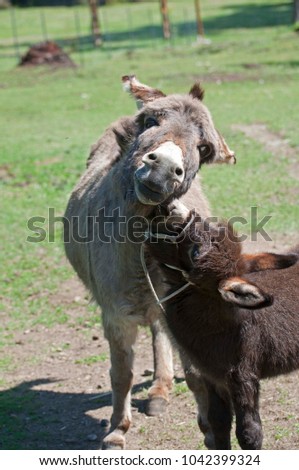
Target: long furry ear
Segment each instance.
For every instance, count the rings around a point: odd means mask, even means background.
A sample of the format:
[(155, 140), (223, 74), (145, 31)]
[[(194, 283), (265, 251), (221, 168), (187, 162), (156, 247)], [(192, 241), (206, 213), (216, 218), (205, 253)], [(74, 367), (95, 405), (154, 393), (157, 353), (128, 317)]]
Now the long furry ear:
[(236, 164), (236, 160), (235, 153), (234, 151), (230, 149), (223, 136), (216, 128), (216, 130), (218, 138), (218, 150), (217, 155), (214, 161), (214, 163)]
[(256, 254), (243, 254), (240, 260), (243, 265), (243, 272), (248, 273), (260, 271), (269, 270), (285, 269), (290, 267), (295, 264), (299, 261), (299, 256), (294, 253), (283, 254), (269, 253), (260, 253)]
[(199, 82), (198, 82), (193, 85), (194, 86), (190, 89), (189, 93), (192, 97), (201, 101), (203, 101), (204, 95), (204, 91)]
[(158, 98), (167, 96), (161, 91), (157, 89), (152, 88), (144, 84), (140, 83), (137, 79), (135, 75), (126, 75), (122, 77), (122, 80), (125, 91), (129, 92), (136, 100), (137, 108), (140, 109), (142, 108), (144, 104), (153, 101)]
[(233, 303), (243, 308), (248, 309), (256, 309), (263, 308), (269, 306), (273, 303), (273, 297), (264, 291), (254, 284), (249, 282), (244, 279), (235, 277), (224, 280), (220, 284), (218, 289), (224, 300), (230, 303)]

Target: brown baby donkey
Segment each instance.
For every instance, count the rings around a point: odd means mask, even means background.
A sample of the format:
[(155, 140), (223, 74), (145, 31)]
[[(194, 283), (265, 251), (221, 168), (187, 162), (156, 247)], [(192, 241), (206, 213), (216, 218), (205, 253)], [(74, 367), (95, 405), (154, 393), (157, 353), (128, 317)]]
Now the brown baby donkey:
[(236, 417), (236, 436), (242, 449), (262, 449), (262, 427), (259, 412), (259, 383), (261, 379), (291, 372), (299, 367), (299, 255), (299, 246), (289, 253), (284, 254), (262, 253), (255, 255), (242, 254), (242, 245), (229, 223), (208, 224), (193, 214), (193, 221), (175, 228), (180, 232), (175, 241), (161, 240), (153, 235), (147, 244), (151, 254), (158, 260), (169, 288), (168, 294), (175, 292), (187, 282), (186, 288), (164, 303), (166, 325), (182, 354), (187, 356), (202, 375), (207, 388), (208, 426), (200, 426), (206, 436), (205, 442), (208, 447), (218, 449), (231, 449), (230, 436), (233, 412)]

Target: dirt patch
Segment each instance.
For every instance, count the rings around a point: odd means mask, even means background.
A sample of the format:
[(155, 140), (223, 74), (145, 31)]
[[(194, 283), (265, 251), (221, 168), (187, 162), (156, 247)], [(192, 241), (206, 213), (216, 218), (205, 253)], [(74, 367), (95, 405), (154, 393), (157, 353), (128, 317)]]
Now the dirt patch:
[(248, 69), (260, 69), (262, 68), (262, 64), (256, 63), (246, 63), (242, 64), (243, 68)]
[(248, 137), (258, 142), (269, 152), (273, 155), (278, 158), (285, 156), (288, 158), (289, 162), (288, 168), (291, 177), (299, 180), (299, 149), (290, 146), (287, 139), (281, 134), (270, 131), (265, 124), (259, 123), (248, 125), (233, 125), (232, 128), (233, 130), (237, 130), (242, 132)]
[(0, 181), (8, 181), (14, 178), (14, 175), (9, 166), (10, 165), (3, 164), (5, 165), (0, 165)]
[(50, 294), (49, 297), (50, 302), (53, 306), (66, 305), (72, 305), (74, 301), (78, 306), (81, 305), (85, 306), (88, 305), (90, 296), (84, 287), (82, 283), (80, 283), (76, 277), (67, 280), (62, 283), (58, 292), (54, 294)]
[[(112, 401), (109, 373), (109, 349), (100, 325), (90, 326), (87, 307), (89, 295), (75, 276), (61, 284), (57, 292), (50, 295), (52, 306), (60, 305), (70, 318), (67, 323), (48, 328), (38, 325), (26, 331), (11, 332), (10, 344), (2, 349), (2, 357), (7, 355), (12, 358), (12, 365), (5, 370), (5, 383), (0, 386), (1, 415), (0, 438), (0, 449), (99, 449), (111, 415)], [(138, 340), (135, 349), (135, 372), (132, 399), (133, 424), (127, 435), (127, 449), (193, 449), (204, 448), (202, 437), (196, 425), (196, 406), (191, 392), (187, 389), (179, 359), (175, 353), (175, 377), (171, 400), (166, 413), (156, 418), (149, 418), (144, 414), (147, 392), (151, 384), (153, 364), (150, 332), (145, 328), (140, 328)], [(261, 413), (264, 429), (264, 449), (299, 449), (299, 371), (289, 375), (263, 381), (261, 385)], [(246, 248), (251, 251), (266, 250), (280, 250), (292, 244), (293, 240), (280, 238), (270, 242), (249, 242)], [(84, 315), (86, 322), (81, 323), (76, 320)], [(234, 438), (233, 447), (239, 448)]]
[[(208, 74), (204, 74), (200, 76), (195, 74), (188, 74), (188, 79), (195, 82), (199, 80), (205, 83), (215, 83), (219, 84), (229, 82), (251, 81), (253, 80), (257, 81), (261, 78), (255, 73), (248, 73), (250, 72), (244, 73), (241, 72), (227, 73), (212, 72)], [(182, 78), (186, 79), (186, 75), (183, 73), (178, 73), (174, 75), (176, 79)], [(173, 73), (172, 75), (165, 76), (165, 78), (171, 81), (174, 77)], [(158, 81), (160, 77), (157, 77)]]
[(76, 67), (75, 63), (71, 60), (69, 56), (64, 52), (60, 46), (52, 41), (46, 41), (34, 45), (23, 55), (20, 61), (19, 66), (24, 67), (32, 66), (49, 65), (57, 67)]
[(35, 164), (37, 166), (49, 166), (54, 164), (59, 163), (62, 161), (62, 157), (58, 156), (56, 157), (54, 157), (39, 161), (36, 161)]
[(215, 83), (219, 84), (229, 82), (237, 82), (251, 80), (258, 80), (258, 76), (251, 74), (249, 77), (249, 74), (237, 73), (213, 73), (213, 72), (208, 75), (203, 77), (202, 81), (207, 82)]
[(264, 251), (279, 252), (285, 251), (292, 248), (298, 244), (298, 233), (284, 233), (274, 237), (271, 233), (271, 240), (266, 240), (259, 234), (253, 234), (257, 236), (257, 240), (249, 239), (244, 241), (243, 245), (244, 249), (244, 252), (253, 253)]

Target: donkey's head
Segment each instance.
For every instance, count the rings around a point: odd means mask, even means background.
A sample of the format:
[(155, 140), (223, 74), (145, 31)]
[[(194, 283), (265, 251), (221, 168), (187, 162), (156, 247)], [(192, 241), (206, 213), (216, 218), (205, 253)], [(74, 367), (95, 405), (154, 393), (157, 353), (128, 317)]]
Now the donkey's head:
[[(131, 166), (129, 170), (134, 176), (134, 191), (140, 203), (147, 205), (156, 205), (169, 202), (175, 197), (179, 197), (187, 191), (200, 166), (204, 163), (220, 162), (235, 163), (234, 153), (229, 149), (225, 141), (215, 128), (210, 113), (202, 102), (204, 92), (199, 84), (195, 84), (191, 89), (188, 95), (171, 95), (167, 96), (161, 91), (142, 84), (133, 76), (124, 76), (123, 80), (124, 86), (135, 97), (139, 110), (135, 119), (134, 142), (131, 141), (129, 150)], [(128, 139), (124, 142), (128, 144)]]
[(213, 224), (197, 215), (194, 211), (191, 211), (184, 223), (172, 223), (172, 217), (168, 218), (167, 231), (169, 233), (157, 234), (153, 233), (149, 243), (149, 248), (152, 256), (156, 258), (162, 266), (165, 265), (172, 266), (182, 271), (187, 279), (193, 284), (197, 285), (210, 284), (216, 284), (218, 280), (236, 275), (241, 254), (242, 246), (233, 230), (231, 226), (225, 222)]
[(173, 227), (173, 231), (177, 230), (176, 242), (167, 240), (168, 237), (157, 239), (153, 238), (149, 244), (150, 252), (159, 262), (163, 270), (171, 276), (171, 269), (182, 270), (182, 277), (201, 289), (210, 289), (213, 295), (221, 295), (225, 301), (236, 304), (244, 308), (255, 309), (271, 305), (273, 298), (247, 279), (246, 274), (259, 271), (288, 268), (298, 262), (299, 257), (297, 253), (279, 254), (271, 253), (243, 254), (240, 240), (230, 224), (224, 221), (214, 224), (210, 223), (191, 213), (187, 222)]

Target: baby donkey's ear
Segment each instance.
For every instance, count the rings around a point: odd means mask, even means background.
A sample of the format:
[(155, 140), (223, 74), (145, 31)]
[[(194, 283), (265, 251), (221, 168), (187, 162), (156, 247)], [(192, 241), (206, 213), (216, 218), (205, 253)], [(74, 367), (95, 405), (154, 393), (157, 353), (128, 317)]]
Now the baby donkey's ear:
[(260, 253), (256, 254), (246, 254), (242, 255), (240, 260), (243, 265), (242, 273), (248, 273), (260, 271), (269, 270), (284, 269), (290, 267), (299, 261), (299, 257), (297, 254), (293, 253), (284, 254), (266, 253)]
[(222, 281), (219, 285), (218, 289), (224, 300), (228, 302), (233, 303), (243, 308), (250, 309), (257, 309), (267, 307), (273, 303), (273, 297), (265, 292), (254, 284), (247, 281), (247, 280), (237, 277), (233, 277), (226, 280)]

